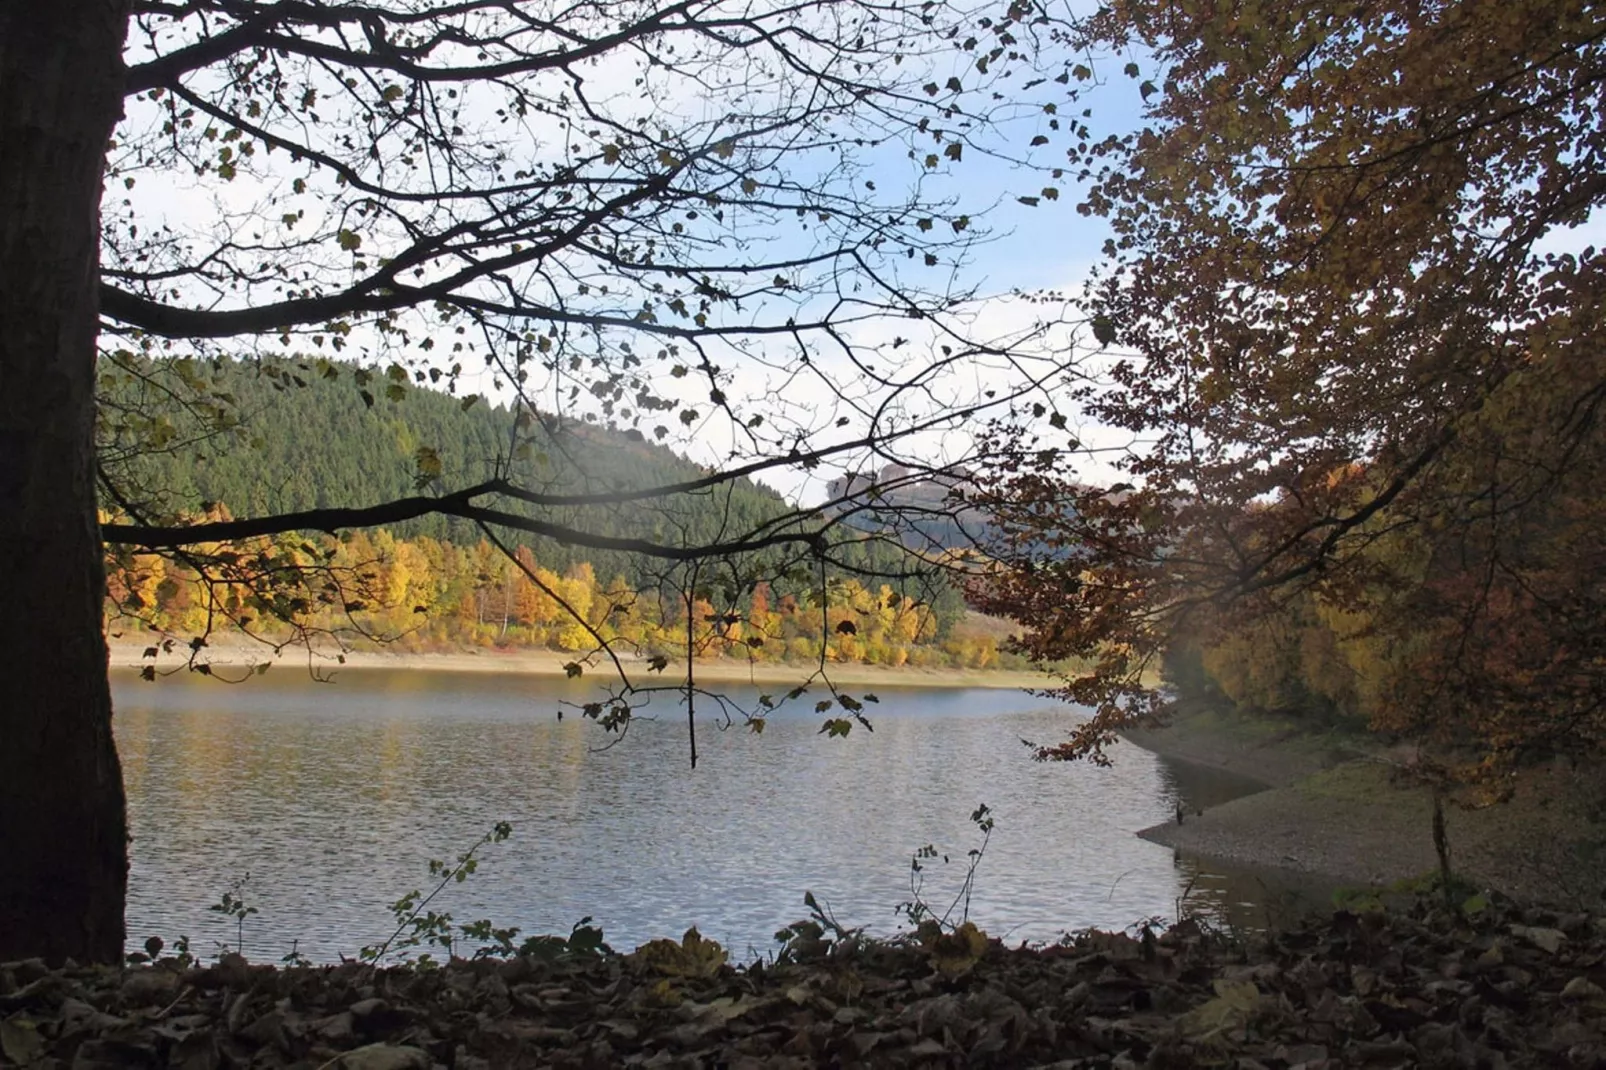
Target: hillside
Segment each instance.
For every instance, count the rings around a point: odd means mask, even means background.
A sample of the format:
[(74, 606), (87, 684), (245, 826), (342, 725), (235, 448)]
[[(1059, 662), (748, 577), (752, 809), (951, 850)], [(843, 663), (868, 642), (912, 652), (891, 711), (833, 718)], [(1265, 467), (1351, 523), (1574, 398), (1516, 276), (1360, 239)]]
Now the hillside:
[[(255, 516), (338, 506), (363, 506), (417, 493), (421, 449), (440, 463), (438, 486), (449, 491), (502, 474), (531, 490), (562, 492), (637, 490), (694, 479), (706, 471), (662, 447), (616, 432), (541, 416), (541, 426), (515, 436), (516, 414), (507, 407), (474, 402), (381, 374), (371, 379), (355, 366), (326, 361), (267, 359), (184, 366), (131, 363), (103, 375), (103, 461), (117, 484), (155, 515), (196, 514), (219, 502), (234, 516)], [(689, 545), (730, 536), (785, 512), (787, 505), (775, 491), (742, 479), (721, 490), (624, 507), (543, 509), (542, 519), (583, 529)], [(635, 584), (645, 579), (644, 562), (610, 551), (576, 551), (538, 536), (519, 536), (513, 540), (559, 571), (588, 560), (602, 575), (624, 574)], [(482, 535), (469, 521), (435, 516), (398, 525), (391, 534), (474, 544)]]
[[(772, 550), (700, 572), (623, 552), (574, 548), (548, 538), (500, 530), (518, 564), (499, 554), (476, 525), (458, 518), (426, 517), (385, 529), (279, 540), (276, 559), (341, 570), (340, 590), (280, 591), (273, 598), (253, 597), (251, 582), (213, 592), (186, 562), (119, 553), (109, 565), (114, 608), (162, 631), (188, 636), (206, 629), (213, 609), (262, 621), (302, 614), (317, 627), (399, 636), (432, 648), (477, 645), (578, 650), (592, 645), (584, 625), (655, 651), (683, 649), (689, 620), (700, 652), (772, 659), (830, 657), (843, 661), (988, 667), (998, 664), (996, 636), (953, 633), (965, 607), (959, 592), (937, 575), (928, 582), (887, 580), (920, 564), (896, 545), (848, 531), (822, 591), (818, 571)], [(465, 488), (500, 474), (530, 490), (570, 494), (644, 489), (696, 479), (706, 472), (670, 451), (622, 433), (489, 405), (327, 361), (270, 360), (156, 364), (123, 360), (103, 378), (102, 463), (117, 491), (112, 504), (151, 522), (203, 515), (258, 516), (320, 508), (364, 506), (425, 492)], [(740, 479), (720, 488), (620, 505), (541, 508), (503, 500), (497, 506), (581, 530), (685, 546), (736, 538), (789, 511), (779, 493)]]

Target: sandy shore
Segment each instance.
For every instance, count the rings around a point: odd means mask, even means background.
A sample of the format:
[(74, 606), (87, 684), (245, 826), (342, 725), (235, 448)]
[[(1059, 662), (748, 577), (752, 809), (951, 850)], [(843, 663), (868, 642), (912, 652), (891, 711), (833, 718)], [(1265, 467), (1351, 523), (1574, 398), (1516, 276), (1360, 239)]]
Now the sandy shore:
[[(315, 653), (313, 663), (323, 668), (392, 669), (443, 672), (485, 672), (561, 676), (577, 655), (547, 650), (430, 652), (355, 650), (340, 655), (332, 648)], [(1043, 674), (1029, 672), (915, 668), (857, 664), (829, 664), (829, 678), (838, 685), (859, 686), (1022, 689), (1051, 686), (1051, 680)], [(696, 661), (695, 678), (709, 682), (787, 685), (802, 682), (818, 669), (818, 665), (713, 659)], [(200, 656), (212, 666), (241, 668), (268, 663), (305, 667), (309, 655), (303, 647), (288, 647), (276, 654), (271, 646), (230, 641), (208, 646)], [(155, 641), (124, 636), (108, 639), (112, 668), (140, 668), (154, 664), (161, 669), (182, 667), (190, 651), (180, 644), (152, 659), (145, 654)], [(585, 673), (614, 673), (614, 667), (606, 657), (594, 657), (583, 665)], [(649, 675), (649, 667), (645, 659), (621, 659), (628, 673)], [(685, 661), (672, 660), (663, 672), (666, 679), (684, 679)]]
[[(1431, 839), (1431, 797), (1400, 772), (1407, 754), (1381, 748), (1360, 735), (1308, 734), (1289, 722), (1265, 722), (1211, 711), (1178, 716), (1169, 727), (1130, 733), (1131, 742), (1165, 756), (1224, 769), (1262, 781), (1268, 789), (1139, 833), (1142, 837), (1192, 854), (1322, 876), (1358, 886), (1382, 886), (1419, 877), (1437, 867)], [(1548, 902), (1571, 909), (1600, 908), (1606, 881), (1606, 782), (1599, 774), (1558, 764), (1528, 771), (1519, 781), (1511, 802), (1479, 809), (1451, 807), (1447, 815), (1453, 864), (1462, 875), (1483, 886), (1530, 901)]]

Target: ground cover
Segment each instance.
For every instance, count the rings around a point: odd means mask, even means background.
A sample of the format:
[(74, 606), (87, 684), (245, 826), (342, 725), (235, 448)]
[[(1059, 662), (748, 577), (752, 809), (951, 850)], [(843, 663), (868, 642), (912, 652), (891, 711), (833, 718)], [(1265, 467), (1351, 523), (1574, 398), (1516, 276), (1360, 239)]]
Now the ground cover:
[(289, 1067), (361, 1070), (554, 1066), (770, 1067), (871, 1066), (1242, 1067), (1246, 1068), (1594, 1066), (1606, 1055), (1606, 922), (1479, 899), (1460, 909), (1427, 897), (1402, 910), (1331, 913), (1253, 943), (1210, 932), (1194, 921), (1118, 934), (1088, 932), (1053, 947), (1009, 949), (969, 931), (895, 944), (812, 938), (792, 943), (791, 960), (734, 967), (707, 940), (657, 941), (630, 955), (595, 954), (457, 961), (440, 968), (252, 966), (235, 955), (203, 968), (169, 957), (149, 965), (48, 970), (38, 961), (0, 965), (0, 1062), (33, 1067)]

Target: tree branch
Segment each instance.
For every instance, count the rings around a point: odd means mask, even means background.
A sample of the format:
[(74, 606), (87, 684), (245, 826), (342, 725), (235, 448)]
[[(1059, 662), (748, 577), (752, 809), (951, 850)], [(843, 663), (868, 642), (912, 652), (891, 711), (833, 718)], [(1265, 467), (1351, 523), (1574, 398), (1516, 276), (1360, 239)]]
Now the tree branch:
[(627, 552), (666, 560), (693, 561), (754, 552), (777, 546), (802, 544), (824, 550), (825, 531), (837, 523), (828, 520), (817, 530), (800, 529), (697, 546), (672, 546), (641, 539), (604, 535), (473, 504), (474, 498), (493, 492), (487, 484), (439, 497), (413, 496), (366, 507), (324, 508), (245, 519), (166, 527), (131, 524), (102, 524), (102, 538), (108, 544), (159, 550), (282, 534), (294, 531), (334, 531), (390, 525), (429, 515), (451, 516), (548, 537), (567, 545)]

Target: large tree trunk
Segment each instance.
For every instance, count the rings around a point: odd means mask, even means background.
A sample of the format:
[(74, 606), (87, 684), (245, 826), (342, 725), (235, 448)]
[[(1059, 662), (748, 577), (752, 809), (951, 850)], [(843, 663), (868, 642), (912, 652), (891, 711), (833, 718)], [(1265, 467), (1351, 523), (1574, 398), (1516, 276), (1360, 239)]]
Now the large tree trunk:
[(5, 0), (0, 5), (0, 596), (5, 602), (0, 617), (0, 961), (39, 955), (49, 960), (117, 961), (123, 952), (127, 843), (123, 785), (114, 743), (102, 621), (104, 582), (94, 483), (94, 379), (98, 305), (99, 200), (107, 144), (120, 113), (129, 0)]

